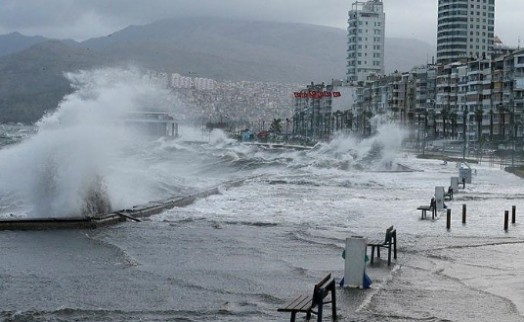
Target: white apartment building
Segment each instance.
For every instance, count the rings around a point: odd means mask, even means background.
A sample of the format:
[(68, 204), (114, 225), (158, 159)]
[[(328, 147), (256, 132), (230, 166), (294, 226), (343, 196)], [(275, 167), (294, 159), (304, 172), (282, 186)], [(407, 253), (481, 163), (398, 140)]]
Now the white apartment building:
[(187, 89), (193, 88), (199, 90), (214, 90), (216, 87), (216, 81), (211, 79), (198, 77), (194, 78), (193, 77), (183, 76), (177, 73), (173, 73), (171, 76), (171, 81), (170, 85), (174, 88)]
[(438, 0), (438, 7), (437, 55), (437, 62), (443, 64), (447, 64), (459, 61), (463, 62), (472, 59), (490, 59), (493, 53), (494, 39), (495, 0)]
[(364, 81), (371, 74), (384, 75), (384, 50), (385, 28), (385, 15), (382, 0), (369, 0), (367, 1), (357, 1), (353, 3), (352, 8), (349, 12), (347, 41), (348, 45), (347, 56), (347, 78), (348, 82)]
[(177, 73), (175, 73), (171, 75), (171, 86), (175, 88), (183, 88), (188, 89), (193, 87), (193, 78), (185, 76), (183, 76)]

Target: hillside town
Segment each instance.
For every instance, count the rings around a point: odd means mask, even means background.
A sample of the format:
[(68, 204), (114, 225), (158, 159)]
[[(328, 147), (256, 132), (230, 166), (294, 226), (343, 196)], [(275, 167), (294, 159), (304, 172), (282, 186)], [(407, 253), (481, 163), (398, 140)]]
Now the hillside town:
[(149, 76), (174, 92), (184, 107), (182, 115), (176, 117), (183, 118), (198, 125), (207, 124), (213, 127), (225, 127), (233, 132), (248, 128), (258, 132), (268, 129), (273, 119), (289, 119), (293, 112), (292, 92), (301, 85), (262, 82), (238, 81), (219, 81), (207, 78), (199, 77), (183, 76), (177, 73), (170, 74), (149, 71)]

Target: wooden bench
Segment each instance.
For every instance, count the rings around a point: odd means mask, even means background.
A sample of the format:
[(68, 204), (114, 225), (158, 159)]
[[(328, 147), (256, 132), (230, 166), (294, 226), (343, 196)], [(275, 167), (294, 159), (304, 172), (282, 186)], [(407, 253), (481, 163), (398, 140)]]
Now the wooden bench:
[(425, 219), (427, 216), (427, 211), (431, 211), (432, 215), (432, 219), (434, 219), (436, 215), (436, 211), (435, 210), (432, 206), (428, 206), (422, 205), (417, 208), (417, 210), (421, 210), (421, 219)]
[(397, 244), (396, 235), (396, 231), (393, 226), (386, 229), (385, 240), (373, 240), (368, 242), (367, 246), (371, 248), (371, 264), (373, 264), (375, 248), (377, 251), (377, 257), (380, 258), (380, 248), (388, 248), (388, 267), (391, 263), (391, 257), (392, 247), (394, 254), (394, 258), (397, 259), (397, 250), (396, 246)]
[[(294, 322), (296, 318), (296, 314), (300, 312), (306, 314), (307, 321), (310, 321), (312, 314), (317, 315), (317, 320), (318, 322), (322, 321), (323, 311), (323, 305), (326, 304), (331, 303), (332, 309), (332, 318), (334, 322), (336, 319), (336, 298), (335, 281), (329, 273), (319, 283), (314, 286), (313, 295), (309, 294), (301, 295), (286, 303), (284, 307), (278, 309), (279, 312), (291, 312), (290, 322)], [(331, 292), (331, 301), (324, 302), (324, 298)], [(317, 312), (312, 310), (317, 307)]]

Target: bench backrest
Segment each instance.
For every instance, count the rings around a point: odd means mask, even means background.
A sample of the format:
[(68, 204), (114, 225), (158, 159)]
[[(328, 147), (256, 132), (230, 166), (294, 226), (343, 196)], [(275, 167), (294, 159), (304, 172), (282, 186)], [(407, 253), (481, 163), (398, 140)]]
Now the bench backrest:
[(322, 303), (323, 299), (327, 296), (330, 290), (334, 292), (335, 286), (335, 282), (333, 278), (331, 278), (331, 273), (327, 275), (320, 281), (320, 282), (315, 285), (313, 293), (313, 300), (312, 305), (313, 307), (318, 305), (318, 304)]
[(385, 244), (391, 243), (392, 242), (392, 238), (395, 238), (396, 240), (396, 231), (393, 226), (391, 226), (386, 230), (385, 239)]

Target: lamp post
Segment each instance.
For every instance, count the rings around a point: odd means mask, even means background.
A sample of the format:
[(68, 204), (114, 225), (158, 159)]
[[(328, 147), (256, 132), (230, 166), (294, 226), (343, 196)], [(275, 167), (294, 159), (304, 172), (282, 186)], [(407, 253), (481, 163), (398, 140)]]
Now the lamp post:
[(425, 155), (426, 139), (427, 135), (428, 119), (428, 114), (426, 109), (424, 112), (424, 120), (425, 118), (423, 125), (424, 123), (423, 140), (422, 155)]
[(421, 115), (419, 111), (417, 111), (417, 145), (416, 143), (417, 150), (417, 152), (420, 146), (420, 138), (421, 132), (420, 127), (421, 123), (420, 118)]
[[(426, 131), (428, 123), (428, 114), (426, 109), (422, 108), (418, 108), (414, 111), (416, 112), (417, 121), (416, 125), (417, 131), (417, 149), (420, 149), (420, 145), (422, 145), (422, 154), (424, 155), (425, 151), (426, 139)], [(424, 119), (421, 118), (424, 117)]]
[(514, 164), (515, 150), (516, 146), (515, 148), (516, 127), (515, 120), (515, 107), (513, 104), (513, 112), (512, 110), (510, 117), (511, 117), (511, 121), (512, 139), (512, 169), (514, 168)]
[(467, 108), (464, 108), (463, 115), (463, 159), (464, 161), (466, 157), (467, 145), (467, 115), (468, 111)]
[(494, 127), (493, 120), (493, 113), (494, 115), (493, 109), (490, 109), (489, 113), (490, 115), (490, 141), (492, 145), (493, 139), (493, 125)]

